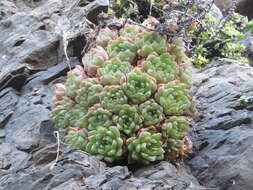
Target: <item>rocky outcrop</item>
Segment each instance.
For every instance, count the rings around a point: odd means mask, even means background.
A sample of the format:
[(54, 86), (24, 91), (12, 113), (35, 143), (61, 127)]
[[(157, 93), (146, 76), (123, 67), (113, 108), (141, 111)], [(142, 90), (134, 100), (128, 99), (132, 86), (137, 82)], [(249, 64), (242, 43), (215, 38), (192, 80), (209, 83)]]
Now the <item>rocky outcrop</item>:
[(193, 157), (188, 162), (197, 178), (204, 186), (222, 189), (236, 190), (240, 189), (247, 190), (253, 189), (253, 176), (251, 171), (253, 158), (252, 148), (253, 134), (252, 105), (244, 106), (240, 105), (239, 97), (243, 95), (249, 95), (253, 93), (253, 68), (247, 65), (243, 65), (232, 60), (228, 60), (224, 59), (216, 63), (201, 71), (196, 72), (194, 76), (194, 84), (193, 93), (198, 102), (199, 118), (193, 126), (192, 131), (192, 137), (195, 148)]
[[(22, 0), (10, 1), (2, 0), (0, 4), (0, 42), (1, 46), (0, 57), (0, 190), (38, 190), (115, 190), (147, 190), (151, 189), (160, 190), (193, 190), (204, 189), (249, 190), (253, 189), (252, 158), (253, 127), (252, 118), (253, 105), (241, 106), (238, 99), (242, 95), (252, 94), (253, 90), (253, 68), (230, 60), (224, 60), (210, 65), (201, 71), (193, 71), (194, 86), (192, 92), (196, 99), (199, 112), (191, 131), (191, 136), (194, 146), (194, 152), (184, 165), (177, 167), (165, 161), (144, 167), (138, 166), (108, 166), (83, 152), (70, 150), (62, 142), (58, 150), (58, 142), (54, 135), (54, 127), (50, 120), (51, 101), (53, 94), (52, 85), (58, 82), (64, 82), (67, 71), (79, 63), (79, 59), (85, 43), (85, 38), (93, 24), (89, 21), (97, 22), (96, 14), (106, 8), (108, 1), (101, 0), (93, 1), (61, 0), (39, 1)], [(64, 51), (65, 47), (70, 60), (65, 59)], [(59, 160), (55, 163), (57, 153), (59, 153)], [(88, 20), (83, 16), (87, 16)]]
[[(236, 12), (238, 12), (244, 15), (249, 17), (251, 20), (253, 17), (252, 9), (253, 7), (252, 0), (237, 0), (236, 8)], [(230, 9), (232, 7), (233, 7), (235, 1), (233, 0), (214, 0), (215, 4), (220, 8), (222, 12), (226, 14)]]

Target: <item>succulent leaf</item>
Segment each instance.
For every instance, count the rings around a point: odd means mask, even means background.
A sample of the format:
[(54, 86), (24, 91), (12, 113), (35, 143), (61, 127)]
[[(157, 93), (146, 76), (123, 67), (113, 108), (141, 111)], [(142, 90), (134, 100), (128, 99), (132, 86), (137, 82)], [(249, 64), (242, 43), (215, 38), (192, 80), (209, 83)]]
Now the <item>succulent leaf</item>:
[(83, 68), (79, 66), (76, 66), (75, 68), (67, 73), (67, 80), (65, 84), (66, 90), (66, 95), (73, 98), (76, 96), (77, 92), (78, 88), (79, 90), (79, 85), (82, 80), (84, 80), (85, 76), (85, 74)]
[(104, 127), (100, 127), (96, 130), (90, 131), (88, 134), (88, 139), (89, 141), (86, 147), (86, 151), (93, 155), (96, 155), (98, 159), (111, 163), (115, 160), (122, 156), (123, 150), (123, 141), (120, 136), (120, 133), (117, 127), (111, 126), (106, 128)]
[(138, 49), (138, 55), (142, 56), (143, 57), (147, 57), (151, 52), (155, 52), (160, 55), (166, 52), (166, 42), (165, 38), (161, 35), (157, 33), (153, 32), (146, 32), (138, 34), (136, 45)]
[(132, 62), (136, 57), (136, 48), (135, 44), (130, 41), (129, 39), (121, 37), (120, 37), (116, 39), (111, 41), (110, 42), (107, 48), (108, 53), (111, 59), (112, 58), (116, 58), (121, 61)]
[(180, 81), (174, 81), (172, 82), (171, 82), (166, 85), (159, 88), (158, 91), (155, 96), (155, 100), (163, 107), (165, 115), (189, 115), (193, 112), (191, 111), (192, 105), (190, 99), (189, 100), (188, 90), (184, 84), (179, 82)]
[(73, 128), (69, 130), (67, 135), (66, 137), (66, 141), (69, 146), (74, 149), (83, 150), (85, 151), (87, 143), (88, 143), (88, 133), (86, 129), (82, 128)]
[(119, 79), (132, 70), (132, 67), (130, 63), (125, 61), (121, 61), (114, 59), (115, 60), (111, 60), (104, 63), (106, 65), (102, 68), (98, 69), (98, 74), (100, 77), (101, 83), (104, 85), (112, 85), (119, 84), (120, 80)]
[(152, 99), (151, 99), (139, 105), (139, 109), (142, 116), (144, 120), (144, 125), (146, 126), (159, 125), (161, 121), (165, 120), (164, 119), (163, 108)]
[(169, 53), (165, 53), (159, 56), (157, 53), (154, 52), (150, 54), (144, 62), (143, 60), (142, 66), (143, 70), (151, 76), (155, 78), (157, 82), (157, 83), (161, 83), (164, 84), (176, 79), (178, 73), (177, 68), (177, 64), (174, 59)]
[(95, 76), (97, 73), (97, 69), (103, 66), (104, 63), (107, 59), (108, 61), (108, 55), (106, 51), (100, 46), (95, 47), (97, 48), (93, 48), (87, 53), (86, 53), (82, 59), (82, 62), (84, 66), (84, 70), (91, 76)]
[(104, 87), (104, 88), (103, 92), (101, 96), (102, 98), (101, 102), (103, 107), (114, 112), (119, 110), (121, 106), (122, 105), (127, 103), (127, 98), (124, 93), (122, 89), (121, 90), (121, 86), (114, 85), (112, 86), (108, 86)]
[(99, 96), (100, 96), (103, 89), (102, 85), (98, 84), (98, 81), (94, 79), (86, 79), (82, 81), (81, 81), (79, 85), (79, 89), (75, 98), (76, 102), (82, 106), (83, 108), (87, 109), (93, 105), (97, 103), (99, 103), (100, 99)]
[(164, 154), (165, 152), (162, 146), (163, 146), (161, 139), (162, 139), (162, 134), (158, 133), (153, 134), (149, 132), (141, 132), (138, 136), (138, 137), (132, 139), (130, 143), (128, 144), (129, 156), (129, 161), (132, 162), (137, 162), (145, 164), (159, 160), (163, 160), (164, 158)]
[(98, 45), (103, 47), (107, 47), (109, 41), (117, 37), (118, 35), (117, 36), (117, 31), (111, 30), (110, 29), (106, 27), (107, 28), (100, 29), (99, 35), (97, 36), (96, 41)]
[(125, 27), (120, 30), (120, 35), (123, 37), (129, 38), (131, 39), (135, 37), (135, 35), (139, 33), (140, 31), (141, 33), (141, 28), (139, 26), (127, 24), (126, 23)]
[(181, 139), (187, 135), (188, 128), (189, 124), (189, 122), (187, 118), (182, 116), (173, 116), (164, 122), (164, 123), (162, 127), (163, 135), (165, 138), (180, 139)]
[(138, 104), (143, 102), (149, 98), (150, 98), (152, 94), (156, 91), (156, 82), (153, 78), (137, 69), (134, 70), (126, 75), (126, 77), (123, 77), (121, 82), (123, 89), (126, 94), (131, 100), (133, 103)]
[(96, 130), (99, 126), (108, 127), (112, 125), (112, 113), (109, 111), (103, 108), (101, 105), (97, 104), (90, 108), (88, 112), (85, 116), (85, 118), (87, 125), (88, 130)]
[(68, 98), (65, 97), (63, 100), (59, 101), (57, 106), (54, 108), (52, 112), (53, 116), (52, 118), (53, 122), (63, 130), (66, 130), (67, 128), (72, 126), (72, 127), (77, 125), (78, 121), (86, 114), (86, 110), (81, 107), (80, 106), (75, 104), (73, 101)]
[(121, 106), (119, 112), (113, 116), (113, 121), (114, 123), (118, 128), (121, 131), (126, 135), (129, 136), (135, 136), (135, 132), (138, 131), (141, 126), (142, 120), (142, 119), (138, 113), (138, 111), (136, 107), (132, 106), (130, 106), (126, 104)]

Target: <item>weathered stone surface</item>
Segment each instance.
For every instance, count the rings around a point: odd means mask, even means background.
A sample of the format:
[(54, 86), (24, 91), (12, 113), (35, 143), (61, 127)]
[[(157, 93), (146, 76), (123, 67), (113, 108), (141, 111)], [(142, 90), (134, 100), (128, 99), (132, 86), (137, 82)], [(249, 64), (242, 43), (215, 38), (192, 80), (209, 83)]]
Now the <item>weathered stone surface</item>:
[[(104, 1), (98, 0), (84, 6), (77, 0), (72, 1), (66, 0), (54, 0), (50, 1), (41, 1), (33, 6), (29, 7), (30, 3), (19, 3), (20, 1), (16, 2), (18, 6), (22, 7), (20, 11), (1, 20), (0, 25), (0, 42), (1, 46), (0, 57), (0, 90), (7, 87), (17, 86), (16, 83), (19, 82), (21, 87), (24, 84), (29, 74), (29, 70), (36, 71), (44, 70), (52, 66), (60, 63), (64, 57), (64, 48), (67, 48), (66, 52), (69, 57), (78, 57), (80, 58), (82, 50), (85, 44), (85, 35), (89, 30), (88, 23), (91, 23), (86, 18), (87, 15), (96, 15), (107, 7), (108, 7), (108, 1)], [(96, 17), (92, 16), (90, 20), (96, 22)], [(4, 6), (4, 10), (8, 10)], [(10, 4), (10, 2), (4, 4)]]
[(236, 62), (225, 59), (216, 63), (201, 71), (196, 72), (194, 76), (194, 81), (195, 85), (193, 89), (193, 93), (198, 101), (199, 113), (200, 117), (193, 126), (192, 133), (193, 144), (195, 145), (195, 153), (189, 163), (193, 172), (203, 185), (210, 187), (224, 189), (235, 190), (239, 189), (248, 190), (253, 189), (253, 174), (251, 170), (252, 166), (253, 156), (252, 152), (253, 132), (252, 109), (240, 105), (239, 99), (241, 95), (250, 95), (253, 91), (253, 68), (247, 65), (243, 65)]
[[(65, 0), (35, 1), (25, 0), (7, 1), (0, 1), (0, 11), (4, 10), (6, 14), (0, 18), (0, 42), (1, 46), (0, 57), (0, 143), (6, 141), (0, 145), (0, 190), (36, 190), (112, 190), (116, 189), (123, 190), (184, 190), (210, 189), (204, 187), (232, 190), (251, 190), (253, 178), (252, 169), (253, 156), (252, 105), (244, 107), (239, 104), (239, 96), (253, 93), (253, 68), (234, 61), (225, 60), (194, 73), (194, 86), (191, 91), (198, 103), (199, 116), (192, 128), (191, 137), (195, 146), (193, 154), (187, 163), (178, 168), (167, 162), (162, 162), (130, 171), (124, 166), (107, 167), (101, 162), (81, 151), (71, 151), (61, 144), (59, 160), (51, 171), (50, 167), (54, 164), (57, 151), (57, 139), (53, 136), (54, 126), (50, 120), (51, 101), (53, 94), (52, 85), (58, 82), (64, 82), (69, 63), (72, 68), (78, 63), (85, 41), (87, 22), (85, 15), (91, 22), (96, 22), (97, 13), (106, 8), (109, 1), (92, 1)], [(67, 53), (71, 61), (66, 61), (64, 53), (64, 45), (68, 42)], [(217, 17), (223, 16), (218, 11)], [(67, 42), (63, 40), (67, 37)]]
[[(252, 0), (237, 0), (236, 9), (236, 11), (244, 15), (250, 17), (248, 18), (253, 18), (252, 8), (253, 8)], [(214, 0), (215, 4), (220, 8), (222, 12), (226, 14), (233, 6), (233, 2), (236, 2), (233, 0)]]
[(18, 9), (14, 3), (10, 1), (4, 0), (2, 0), (0, 3), (0, 22), (3, 19), (8, 17), (14, 14), (18, 11)]
[(15, 172), (25, 159), (29, 157), (28, 153), (17, 150), (12, 144), (5, 143), (1, 143), (3, 144), (0, 144), (0, 176), (5, 175), (8, 173), (13, 172)]
[(14, 173), (10, 174), (3, 175), (0, 179), (0, 189), (16, 190), (20, 189), (33, 190), (38, 189), (42, 190), (43, 189), (47, 190), (56, 189), (60, 189), (63, 185), (66, 190), (67, 188), (66, 184), (68, 184), (70, 188), (68, 190), (72, 189), (72, 183), (81, 190), (82, 182), (82, 178), (88, 177), (88, 176), (96, 174), (105, 170), (105, 164), (84, 153), (80, 151), (72, 151), (68, 150), (63, 147), (64, 151), (59, 151), (62, 152), (60, 159), (52, 169), (52, 166), (55, 162), (57, 146), (55, 145), (51, 145), (42, 149), (38, 152), (35, 152), (33, 156), (25, 162), (19, 166), (19, 170)]
[[(11, 116), (15, 110), (16, 106), (18, 102), (19, 98), (16, 91), (11, 88), (7, 88), (0, 92), (0, 103), (1, 101), (0, 108), (0, 130), (4, 127), (8, 120)], [(0, 137), (1, 139), (1, 135)]]

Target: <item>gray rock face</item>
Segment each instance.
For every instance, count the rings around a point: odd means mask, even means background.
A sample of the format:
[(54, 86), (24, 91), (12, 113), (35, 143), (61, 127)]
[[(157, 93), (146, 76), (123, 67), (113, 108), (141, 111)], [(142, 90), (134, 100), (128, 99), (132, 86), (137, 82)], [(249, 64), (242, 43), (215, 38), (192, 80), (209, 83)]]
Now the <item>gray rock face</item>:
[[(192, 128), (191, 138), (195, 146), (194, 152), (187, 162), (178, 168), (167, 162), (161, 162), (149, 166), (130, 169), (124, 166), (118, 166), (110, 167), (81, 151), (70, 150), (62, 144), (57, 152), (57, 139), (53, 136), (54, 126), (50, 120), (51, 101), (53, 94), (52, 85), (58, 82), (64, 82), (67, 71), (79, 63), (81, 52), (85, 42), (85, 36), (89, 31), (86, 16), (90, 21), (97, 23), (97, 14), (108, 6), (108, 1), (49, 0), (39, 1), (22, 0), (10, 1), (2, 0), (0, 4), (0, 42), (1, 46), (0, 57), (0, 190), (124, 190), (193, 190), (204, 189), (249, 190), (253, 189), (252, 158), (253, 127), (252, 120), (253, 105), (242, 107), (237, 99), (242, 95), (250, 94), (253, 90), (253, 68), (226, 60), (194, 73), (194, 86), (191, 93), (195, 96), (199, 110), (199, 116)], [(65, 43), (69, 44), (66, 50), (70, 60), (66, 61), (64, 53)], [(56, 164), (54, 163), (58, 152), (59, 158)], [(216, 16), (221, 16), (219, 11)]]
[(222, 189), (236, 190), (240, 189), (247, 190), (253, 189), (252, 163), (253, 159), (252, 147), (253, 137), (252, 106), (245, 107), (240, 105), (239, 99), (241, 95), (248, 95), (253, 93), (253, 68), (251, 67), (227, 60), (223, 60), (202, 71), (195, 73), (194, 80), (195, 85), (193, 89), (193, 93), (198, 102), (200, 119), (193, 125), (192, 132), (193, 143), (195, 146), (195, 153), (189, 163), (193, 172), (202, 184), (211, 187)]
[[(253, 18), (253, 14), (252, 11), (253, 5), (251, 0), (237, 0), (236, 8), (236, 12), (238, 12), (244, 15), (250, 17), (248, 18)], [(233, 5), (234, 0), (214, 0), (215, 4), (220, 8), (223, 13), (227, 13)]]
[[(57, 146), (53, 144), (36, 151), (28, 157), (26, 153), (12, 151), (10, 157), (15, 154), (20, 156), (12, 159), (2, 165), (3, 169), (6, 169), (15, 165), (11, 165), (15, 160), (16, 170), (17, 171), (10, 173), (5, 172), (0, 179), (0, 189), (17, 190), (21, 189), (32, 190), (39, 189), (52, 190), (70, 190), (74, 189), (79, 190), (124, 190), (135, 189), (150, 190), (154, 189), (161, 190), (169, 189), (170, 190), (178, 189), (193, 190), (201, 188), (195, 178), (186, 173), (185, 169), (178, 170), (171, 164), (167, 162), (162, 162), (151, 166), (145, 167), (131, 174), (127, 167), (117, 166), (109, 168), (103, 163), (81, 151), (72, 151), (63, 146), (60, 150), (60, 159), (52, 169), (56, 155)], [(8, 153), (10, 154), (10, 149)]]

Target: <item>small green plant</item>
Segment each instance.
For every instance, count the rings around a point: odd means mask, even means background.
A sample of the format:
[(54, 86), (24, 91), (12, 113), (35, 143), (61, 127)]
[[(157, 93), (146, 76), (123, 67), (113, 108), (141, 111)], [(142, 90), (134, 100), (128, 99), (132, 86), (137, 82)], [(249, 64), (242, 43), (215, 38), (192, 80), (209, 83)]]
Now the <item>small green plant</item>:
[(219, 25), (219, 21), (211, 13), (207, 13), (205, 18), (200, 21), (200, 23), (193, 33), (198, 39), (193, 42), (194, 48), (194, 54), (192, 58), (193, 63), (198, 67), (201, 67), (211, 61), (220, 58), (229, 58), (237, 60), (245, 64), (249, 64), (249, 60), (244, 56), (246, 48), (240, 41), (246, 36), (244, 31), (246, 27), (248, 22), (247, 18), (237, 13), (233, 14), (231, 19), (223, 26), (218, 34), (217, 31)]
[(242, 106), (247, 106), (251, 104), (253, 104), (253, 94), (252, 94), (248, 96), (246, 96), (244, 95), (239, 98), (240, 104)]
[(60, 129), (66, 133), (66, 141), (73, 149), (80, 149), (94, 155), (99, 159), (109, 163), (128, 158), (129, 163), (136, 162), (146, 164), (164, 159), (176, 162), (190, 152), (192, 146), (184, 140), (187, 135), (189, 123), (184, 116), (193, 116), (193, 105), (188, 91), (191, 85), (188, 59), (185, 55), (185, 48), (181, 38), (175, 38), (169, 43), (164, 35), (138, 27), (134, 25), (127, 24), (125, 27), (115, 32), (103, 28), (97, 37), (95, 47), (85, 54), (82, 60), (84, 67), (78, 66), (68, 73), (65, 85), (61, 84), (55, 85), (54, 108), (52, 112), (54, 122)]
[(194, 65), (198, 68), (200, 68), (212, 61), (221, 58), (228, 58), (237, 60), (245, 64), (249, 63), (247, 56), (246, 47), (242, 44), (241, 40), (253, 32), (253, 21), (248, 22), (248, 18), (237, 13), (233, 13), (226, 16), (221, 20), (218, 20), (212, 12), (211, 13), (212, 1), (209, 2), (201, 0), (196, 1), (194, 0), (172, 0), (168, 1), (164, 0), (130, 0), (132, 1), (124, 0), (125, 1), (117, 0), (111, 10), (120, 18), (127, 18), (136, 22), (138, 22), (144, 18), (152, 16), (159, 20), (161, 24), (156, 26), (159, 31), (171, 37), (174, 34), (184, 36), (184, 40), (187, 42), (187, 46), (190, 47), (186, 53), (187, 53)]

